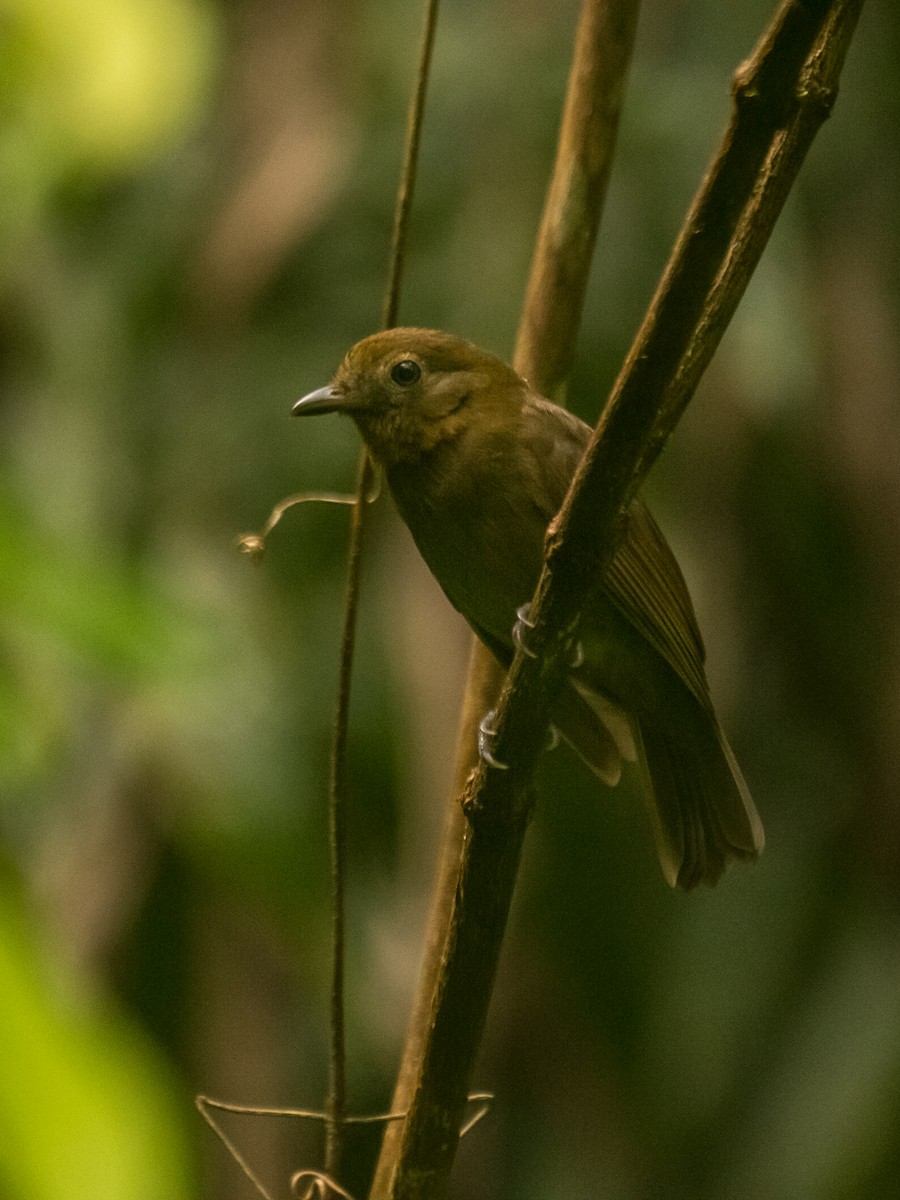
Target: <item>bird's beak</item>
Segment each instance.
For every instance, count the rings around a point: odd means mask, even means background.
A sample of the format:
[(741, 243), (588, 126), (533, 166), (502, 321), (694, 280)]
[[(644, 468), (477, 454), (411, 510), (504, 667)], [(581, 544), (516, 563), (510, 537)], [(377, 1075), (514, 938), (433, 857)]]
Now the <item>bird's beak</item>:
[(332, 385), (327, 385), (302, 397), (292, 406), (292, 415), (297, 416), (321, 414), (340, 411), (346, 407), (344, 394)]

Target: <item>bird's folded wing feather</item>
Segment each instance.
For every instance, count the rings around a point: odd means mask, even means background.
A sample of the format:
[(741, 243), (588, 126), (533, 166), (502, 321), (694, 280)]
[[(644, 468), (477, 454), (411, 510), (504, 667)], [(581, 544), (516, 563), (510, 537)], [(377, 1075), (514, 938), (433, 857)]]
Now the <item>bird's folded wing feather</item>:
[(672, 667), (703, 707), (711, 711), (711, 703), (703, 666), (705, 651), (688, 591), (677, 562), (656, 523), (641, 499), (636, 499), (628, 509), (625, 534), (613, 557), (604, 585), (607, 594), (619, 610)]
[[(627, 511), (625, 533), (613, 557), (604, 585), (608, 597), (626, 618), (671, 666), (705, 709), (712, 710), (703, 664), (706, 653), (686, 585), (674, 556), (651, 514), (640, 499), (634, 500)], [(535, 477), (544, 485), (532, 494), (547, 522), (554, 516), (564, 500), (565, 490), (589, 442), (591, 431), (577, 416), (538, 397), (523, 410), (523, 442), (530, 447)]]

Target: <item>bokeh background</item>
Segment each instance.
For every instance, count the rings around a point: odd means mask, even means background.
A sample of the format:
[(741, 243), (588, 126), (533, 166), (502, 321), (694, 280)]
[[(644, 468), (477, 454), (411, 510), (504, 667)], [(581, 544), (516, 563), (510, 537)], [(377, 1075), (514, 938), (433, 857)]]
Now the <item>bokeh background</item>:
[[(289, 492), (352, 487), (359, 445), (349, 422), (290, 423), (291, 401), (327, 380), (346, 346), (378, 325), (389, 229), (421, 14), (412, 0), (3, 0), (0, 84), (0, 1195), (5, 1200), (242, 1200), (252, 1190), (192, 1108), (196, 1091), (246, 1103), (321, 1107), (324, 1092), (328, 973), (325, 790), (348, 524), (346, 509), (310, 505), (288, 513), (257, 568), (233, 544)], [(684, 897), (661, 882), (640, 802), (628, 782), (607, 795), (564, 750), (548, 759), (476, 1083), (497, 1093), (493, 1111), (462, 1145), (453, 1194), (496, 1200), (593, 1197), (836, 1200), (895, 1196), (900, 1172), (900, 518), (898, 256), (900, 10), (887, 0), (867, 4), (832, 119), (823, 127), (759, 271), (691, 409), (649, 482), (650, 499), (682, 562), (706, 633), (712, 688), (767, 827), (769, 846), (756, 868), (734, 867), (716, 890)], [(372, 519), (352, 717), (349, 1033), (353, 1109), (386, 1108), (418, 964), (470, 637), (431, 581), (385, 499)], [(508, 356), (553, 148), (576, 14), (575, 2), (445, 0), (439, 29), (401, 320), (449, 328)], [(772, 12), (765, 0), (646, 3), (569, 402), (592, 422), (646, 306), (688, 200), (727, 120), (729, 79)], [(278, 1119), (235, 1118), (227, 1127), (278, 1197), (293, 1169), (319, 1161), (318, 1130)], [(362, 1196), (377, 1138), (355, 1137), (347, 1181)]]

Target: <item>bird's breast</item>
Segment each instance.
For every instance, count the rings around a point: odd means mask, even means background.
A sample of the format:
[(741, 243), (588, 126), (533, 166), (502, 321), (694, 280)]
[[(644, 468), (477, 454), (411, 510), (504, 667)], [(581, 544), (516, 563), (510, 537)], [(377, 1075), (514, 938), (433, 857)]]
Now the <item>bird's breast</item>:
[(452, 603), (471, 623), (509, 645), (517, 607), (532, 597), (542, 559), (546, 521), (534, 507), (501, 445), (485, 446), (482, 454), (464, 454), (461, 447), (448, 445), (412, 464), (401, 463), (387, 470), (387, 480), (397, 507), (426, 563)]

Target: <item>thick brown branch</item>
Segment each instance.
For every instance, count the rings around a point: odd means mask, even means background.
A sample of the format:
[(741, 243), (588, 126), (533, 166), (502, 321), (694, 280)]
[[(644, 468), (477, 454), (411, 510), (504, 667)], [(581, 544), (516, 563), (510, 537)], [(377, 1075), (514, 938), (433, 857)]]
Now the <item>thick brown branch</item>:
[[(500, 709), (505, 712), (511, 691), (524, 693), (509, 707), (512, 720), (497, 732), (496, 754), (517, 766), (501, 780), (481, 767), (470, 791), (474, 807), (493, 807), (495, 793), (502, 810), (515, 811), (525, 803), (523, 789), (544, 739), (549, 702), (563, 679), (580, 612), (595, 588), (615, 547), (614, 528), (620, 511), (636, 491), (684, 409), (714, 351), (761, 254), (799, 167), (828, 109), (811, 98), (833, 94), (862, 0), (841, 0), (813, 5), (786, 0), (750, 63), (739, 71), (734, 114), (720, 151), (688, 215), (667, 270), (613, 390), (566, 501), (548, 536), (547, 563), (532, 607), (540, 627), (530, 641), (539, 659), (514, 662)], [(755, 103), (761, 86), (777, 93)], [(756, 165), (752, 173), (743, 166), (744, 153)], [(753, 96), (749, 113), (744, 95)]]

